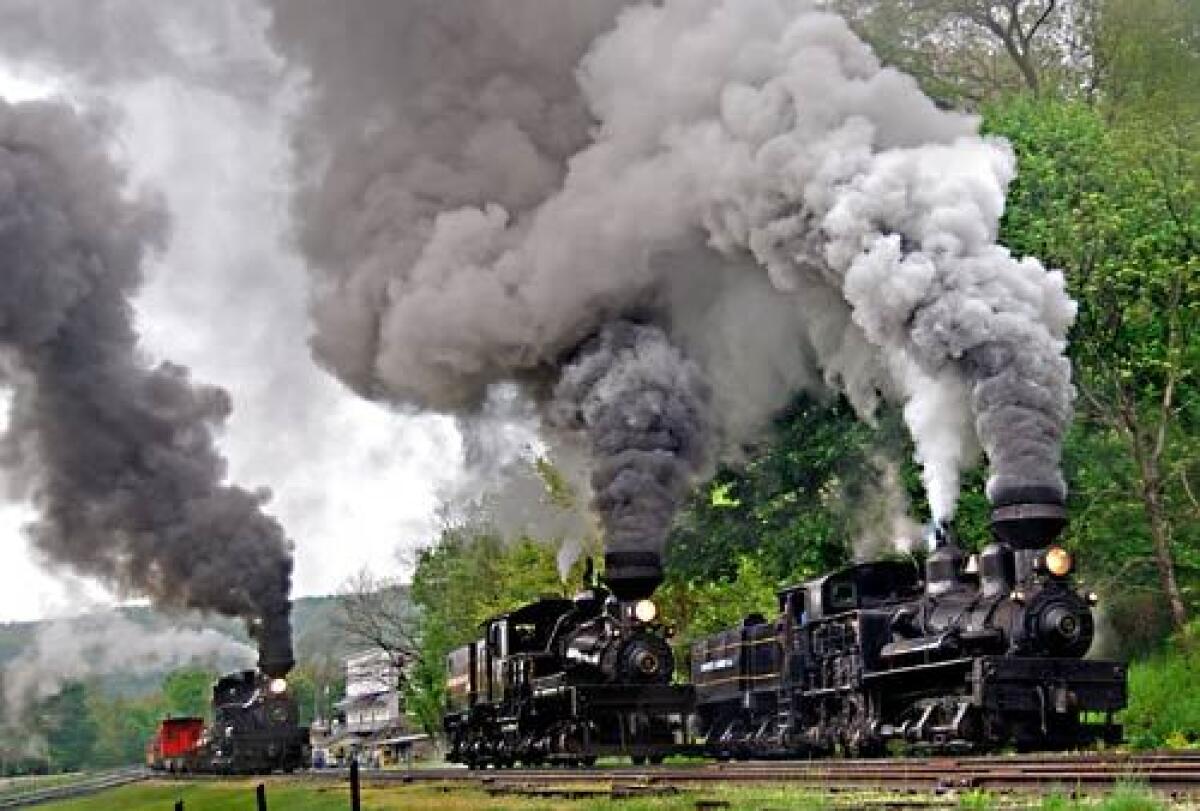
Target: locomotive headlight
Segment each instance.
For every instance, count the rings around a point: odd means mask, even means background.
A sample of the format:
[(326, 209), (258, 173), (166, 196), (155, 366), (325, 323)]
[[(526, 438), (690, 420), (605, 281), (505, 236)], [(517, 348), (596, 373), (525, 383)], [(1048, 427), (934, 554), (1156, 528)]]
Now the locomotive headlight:
[(268, 686), (271, 693), (276, 694), (283, 694), (287, 689), (288, 685), (286, 680), (282, 678), (275, 678), (270, 681)]
[(1047, 550), (1044, 561), (1046, 569), (1053, 575), (1060, 577), (1067, 575), (1071, 571), (1072, 565), (1072, 560), (1070, 555), (1064, 548), (1057, 546), (1052, 546)]
[(657, 616), (657, 607), (653, 601), (649, 600), (639, 600), (634, 607), (634, 615), (640, 622), (647, 623), (652, 622)]

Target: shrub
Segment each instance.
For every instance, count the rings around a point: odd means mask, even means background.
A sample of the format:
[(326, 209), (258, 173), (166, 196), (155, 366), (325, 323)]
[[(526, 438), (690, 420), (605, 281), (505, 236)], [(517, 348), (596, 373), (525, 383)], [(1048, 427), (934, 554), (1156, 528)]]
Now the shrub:
[(1167, 649), (1142, 661), (1131, 665), (1129, 673), (1129, 705), (1122, 717), (1128, 739), (1134, 748), (1179, 747), (1196, 745), (1200, 740), (1200, 680), (1196, 676), (1200, 668), (1200, 621), (1194, 621), (1181, 633), (1175, 636)]

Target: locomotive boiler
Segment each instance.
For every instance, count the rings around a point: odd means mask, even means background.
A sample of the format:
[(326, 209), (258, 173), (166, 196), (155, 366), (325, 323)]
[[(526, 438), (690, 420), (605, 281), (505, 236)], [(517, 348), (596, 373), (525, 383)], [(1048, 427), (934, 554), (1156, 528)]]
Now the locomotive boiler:
[(921, 577), (914, 565), (898, 560), (862, 564), (780, 591), (778, 618), (748, 617), (740, 626), (703, 640), (693, 647), (692, 668), (701, 733), (710, 751), (722, 757), (823, 755), (838, 750), (857, 755), (881, 754), (891, 742), (910, 747), (986, 750), (1011, 745), (1024, 749), (1070, 748), (1121, 738), (1114, 716), (1126, 702), (1126, 668), (1118, 662), (1083, 659), (1093, 640), (1092, 596), (1078, 593), (1070, 553), (1054, 542), (1066, 523), (1066, 511), (1057, 495), (1037, 488), (1017, 488), (994, 499), (991, 542), (969, 563), (949, 532), (940, 528)]
[(691, 687), (670, 685), (675, 660), (653, 602), (649, 599), (619, 600), (605, 589), (595, 585), (570, 599), (546, 598), (485, 621), (482, 638), (452, 651), (447, 658), (448, 707), (443, 722), (450, 748), (448, 759), (475, 767), (544, 763), (591, 764), (601, 755), (628, 755), (636, 762), (659, 761), (681, 743), (693, 698)]

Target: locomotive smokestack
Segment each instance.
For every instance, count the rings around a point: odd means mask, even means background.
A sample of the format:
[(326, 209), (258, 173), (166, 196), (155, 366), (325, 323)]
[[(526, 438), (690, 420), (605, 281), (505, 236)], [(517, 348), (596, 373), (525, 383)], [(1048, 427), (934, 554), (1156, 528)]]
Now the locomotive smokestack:
[(261, 671), (272, 678), (281, 678), (287, 675), (295, 664), (292, 643), (292, 632), (290, 622), (290, 603), (286, 603), (278, 612), (264, 615), (256, 630), (259, 646), (259, 657), (258, 666)]
[(1067, 514), (1060, 491), (1054, 488), (1038, 486), (1009, 487), (992, 495), (991, 529), (996, 538), (1016, 549), (1031, 549), (1045, 547), (1055, 540), (1067, 524)]
[(279, 588), (272, 600), (264, 601), (264, 609), (259, 621), (253, 630), (259, 645), (259, 657), (258, 666), (261, 671), (272, 678), (281, 678), (287, 675), (295, 664), (293, 651), (292, 632), (290, 621), (291, 603), (287, 597), (290, 580), (290, 569), (280, 574)]
[(651, 596), (663, 579), (663, 571), (660, 557), (657, 553), (635, 550), (616, 550), (605, 554), (605, 582), (616, 597), (623, 601), (641, 600)]

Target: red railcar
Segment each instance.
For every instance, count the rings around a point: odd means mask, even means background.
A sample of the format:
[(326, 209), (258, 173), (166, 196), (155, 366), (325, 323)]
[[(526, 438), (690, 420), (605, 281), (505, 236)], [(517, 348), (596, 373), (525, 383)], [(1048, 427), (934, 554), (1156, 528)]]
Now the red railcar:
[(176, 772), (190, 770), (199, 740), (204, 728), (203, 718), (193, 717), (181, 718), (168, 718), (161, 721), (155, 735), (147, 745), (146, 754), (147, 765), (152, 769)]

